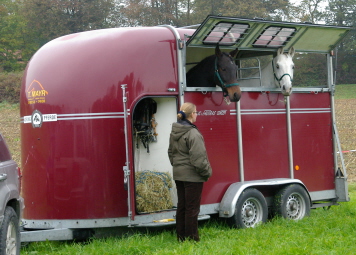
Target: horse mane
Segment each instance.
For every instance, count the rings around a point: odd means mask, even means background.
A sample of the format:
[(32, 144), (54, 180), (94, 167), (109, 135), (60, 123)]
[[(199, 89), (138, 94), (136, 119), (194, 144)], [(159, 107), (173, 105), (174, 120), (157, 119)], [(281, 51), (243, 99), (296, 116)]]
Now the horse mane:
[(189, 70), (186, 75), (187, 85), (189, 87), (215, 87), (214, 78), (214, 66), (212, 62), (214, 61), (216, 55), (212, 55), (205, 58), (196, 65)]
[[(189, 70), (186, 75), (187, 85), (187, 87), (215, 87), (216, 85), (214, 80), (215, 64), (214, 60), (215, 61), (216, 56), (215, 54), (207, 57), (202, 60), (196, 65)], [(222, 54), (230, 58), (231, 58), (230, 54), (226, 53), (227, 52), (222, 52)]]

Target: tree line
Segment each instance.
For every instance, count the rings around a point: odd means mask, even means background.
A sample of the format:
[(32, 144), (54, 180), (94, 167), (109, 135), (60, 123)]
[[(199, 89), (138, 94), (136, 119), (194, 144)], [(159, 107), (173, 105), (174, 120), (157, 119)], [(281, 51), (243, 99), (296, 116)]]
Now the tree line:
[[(270, 20), (319, 23), (342, 26), (354, 26), (356, 22), (356, 0), (302, 0), (299, 4), (287, 0), (152, 0), (0, 0), (0, 72), (11, 72), (23, 70), (33, 54), (43, 45), (53, 39), (67, 34), (90, 30), (117, 27), (148, 26), (167, 24), (178, 27), (197, 24), (203, 21), (208, 14), (249, 18), (262, 18)], [(338, 63), (339, 83), (356, 83), (356, 75), (354, 71), (356, 66), (355, 31), (352, 31), (338, 48)]]

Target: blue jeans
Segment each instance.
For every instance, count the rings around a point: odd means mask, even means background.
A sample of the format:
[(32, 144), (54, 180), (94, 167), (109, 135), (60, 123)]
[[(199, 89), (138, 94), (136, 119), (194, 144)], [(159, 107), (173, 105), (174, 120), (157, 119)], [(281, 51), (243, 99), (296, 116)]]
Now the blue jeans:
[(187, 239), (199, 241), (198, 226), (198, 217), (200, 210), (200, 206), (201, 196), (204, 182), (185, 182), (176, 180), (175, 182), (177, 187), (178, 201), (176, 217), (176, 229), (178, 241), (183, 241)]

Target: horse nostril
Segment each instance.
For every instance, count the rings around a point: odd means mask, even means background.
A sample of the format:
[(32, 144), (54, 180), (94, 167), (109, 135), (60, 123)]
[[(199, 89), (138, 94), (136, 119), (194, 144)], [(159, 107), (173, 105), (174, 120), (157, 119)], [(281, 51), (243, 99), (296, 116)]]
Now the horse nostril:
[(234, 95), (234, 101), (237, 102), (239, 101), (241, 96), (235, 92)]

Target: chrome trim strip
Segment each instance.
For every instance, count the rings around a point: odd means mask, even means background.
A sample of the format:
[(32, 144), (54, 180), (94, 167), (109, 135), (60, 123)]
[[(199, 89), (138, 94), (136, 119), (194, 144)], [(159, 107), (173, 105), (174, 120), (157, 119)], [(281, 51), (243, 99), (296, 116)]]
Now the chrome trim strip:
[[(113, 118), (111, 119), (120, 118), (124, 118), (124, 112), (109, 112), (105, 113), (86, 113), (66, 114), (53, 114), (57, 116), (57, 121), (60, 120), (81, 120), (100, 119), (104, 119)], [(24, 116), (20, 118), (21, 121), (19, 122), (24, 123), (24, 118), (31, 118), (32, 116), (30, 115), (28, 116)], [(130, 110), (128, 110), (126, 115), (130, 115)], [(31, 124), (26, 122), (25, 124)]]
[[(286, 114), (286, 110), (284, 109), (245, 109), (241, 110), (241, 115), (255, 115), (260, 114), (258, 115), (267, 114)], [(311, 113), (329, 113), (331, 112), (331, 108), (294, 108), (296, 109), (291, 109), (291, 114)], [(236, 109), (231, 109), (230, 111), (230, 115), (236, 115)]]
[[(293, 87), (293, 93), (323, 93), (330, 92), (330, 89), (326, 87), (321, 87), (317, 88), (313, 87)], [(280, 88), (271, 88), (261, 87), (255, 86), (257, 87), (240, 87), (241, 91), (244, 92), (263, 92), (280, 93)], [(195, 92), (220, 92), (223, 90), (219, 87), (185, 87), (184, 91)]]

